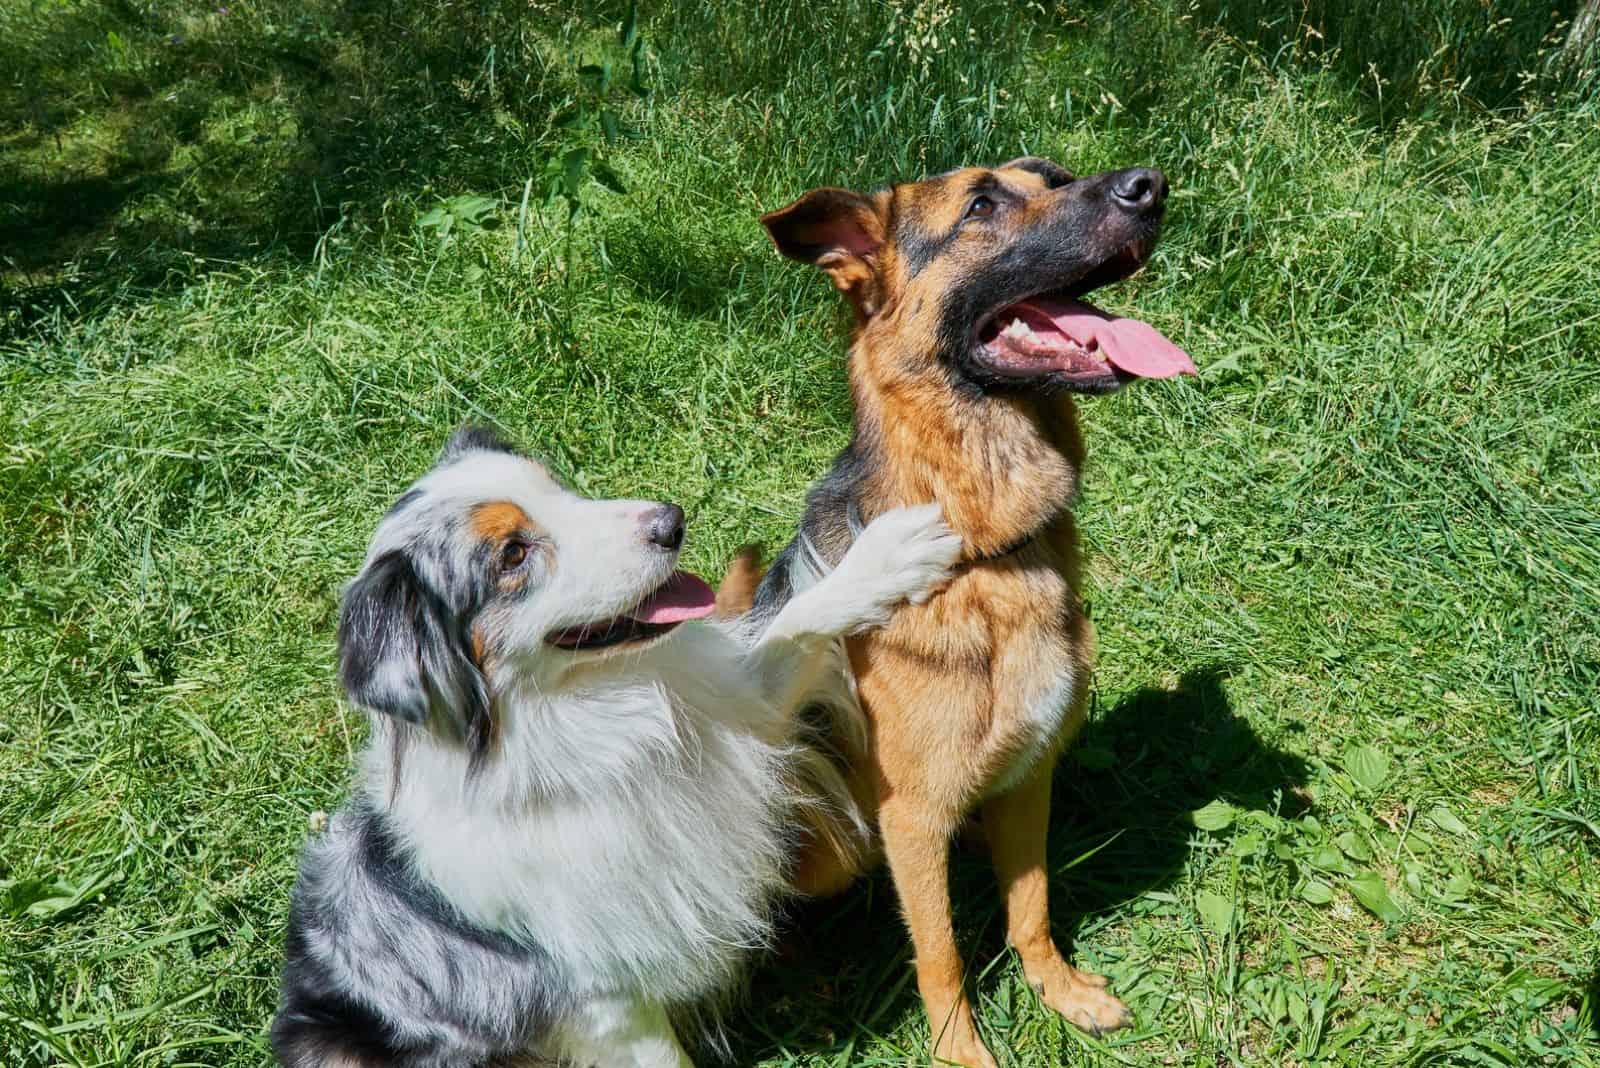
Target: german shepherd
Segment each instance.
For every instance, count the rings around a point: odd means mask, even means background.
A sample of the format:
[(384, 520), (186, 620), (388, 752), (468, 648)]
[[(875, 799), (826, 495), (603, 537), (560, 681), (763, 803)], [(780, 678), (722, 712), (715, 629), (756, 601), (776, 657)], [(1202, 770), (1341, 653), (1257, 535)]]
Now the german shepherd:
[(1143, 167), (1078, 178), (1051, 161), (1030, 156), (993, 168), (967, 168), (868, 194), (822, 187), (761, 219), (779, 253), (825, 270), (855, 312), (849, 372), (855, 406), (853, 438), (809, 495), (799, 533), (763, 577), (752, 557), (736, 561), (718, 601), (731, 610), (753, 595), (755, 611), (772, 613), (841, 559), (863, 525), (892, 508), (937, 501), (964, 546), (954, 581), (924, 605), (900, 607), (884, 630), (849, 638), (846, 647), (861, 706), (822, 717), (821, 739), (841, 760), (860, 810), (828, 833), (815, 833), (797, 864), (797, 889), (812, 895), (838, 892), (878, 856), (880, 844), (849, 833), (852, 826), (876, 826), (910, 929), (935, 1058), (977, 1068), (996, 1065), (974, 1025), (953, 933), (947, 874), (950, 839), (978, 809), (1006, 905), (1009, 940), (1041, 1000), (1078, 1027), (1096, 1033), (1122, 1026), (1129, 1015), (1099, 977), (1072, 968), (1055, 945), (1049, 928), (1045, 847), (1054, 761), (1084, 723), (1095, 639), (1081, 602), (1078, 540), (1071, 512), (1084, 456), (1072, 395), (1110, 393), (1135, 378), (1196, 373), (1188, 355), (1144, 322), (1111, 316), (1080, 300), (1089, 291), (1128, 276), (1144, 264), (1158, 236), (1168, 185), (1161, 172)]

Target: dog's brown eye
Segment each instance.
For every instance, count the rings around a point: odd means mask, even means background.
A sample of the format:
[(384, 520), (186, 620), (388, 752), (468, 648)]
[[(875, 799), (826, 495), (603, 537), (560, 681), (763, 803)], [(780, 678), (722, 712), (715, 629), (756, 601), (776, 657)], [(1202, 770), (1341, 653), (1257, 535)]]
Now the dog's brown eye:
[(992, 215), (996, 206), (994, 201), (989, 197), (981, 195), (974, 198), (970, 203), (966, 212), (966, 218), (986, 218)]
[(516, 540), (507, 542), (502, 551), (500, 563), (503, 570), (511, 570), (520, 566), (526, 558), (529, 546), (524, 542)]

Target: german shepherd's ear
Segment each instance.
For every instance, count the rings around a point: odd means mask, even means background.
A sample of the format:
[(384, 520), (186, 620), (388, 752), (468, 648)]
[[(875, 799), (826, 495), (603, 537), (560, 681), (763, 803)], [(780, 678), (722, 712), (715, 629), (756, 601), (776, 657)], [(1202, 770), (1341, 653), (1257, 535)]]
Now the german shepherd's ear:
[(1008, 161), (1000, 166), (999, 170), (1014, 169), (1028, 171), (1043, 177), (1047, 189), (1055, 189), (1075, 181), (1074, 175), (1065, 168), (1053, 161), (1042, 157), (1026, 156)]
[(885, 240), (888, 192), (881, 192), (870, 196), (839, 188), (826, 187), (810, 191), (786, 207), (760, 217), (776, 249), (786, 257), (812, 264), (827, 272), (836, 287), (847, 297), (862, 320), (876, 313), (881, 305), (880, 287), (876, 271), (878, 252)]
[(344, 595), (338, 636), (340, 680), (350, 700), (360, 707), (417, 725), (439, 728), (467, 744), (474, 757), (482, 757), (491, 735), (486, 682), (470, 652), (470, 639), (444, 600), (425, 582), (406, 552), (393, 550), (374, 559), (349, 586)]

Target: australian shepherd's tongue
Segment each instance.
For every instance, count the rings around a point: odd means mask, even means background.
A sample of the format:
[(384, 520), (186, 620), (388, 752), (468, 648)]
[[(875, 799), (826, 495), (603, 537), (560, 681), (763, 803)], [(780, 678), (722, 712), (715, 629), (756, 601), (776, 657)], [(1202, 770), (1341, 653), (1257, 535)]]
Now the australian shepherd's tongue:
[(706, 617), (715, 609), (715, 592), (701, 578), (684, 571), (676, 571), (669, 579), (629, 615), (641, 622), (655, 624), (670, 624)]
[(1020, 302), (1001, 311), (995, 318), (1003, 333), (1013, 319), (1021, 318), (1034, 333), (1029, 347), (1047, 351), (1054, 347), (1096, 350), (1117, 369), (1134, 376), (1161, 379), (1183, 374), (1197, 375), (1197, 369), (1188, 354), (1147, 323), (1136, 319), (1115, 317), (1087, 303), (1040, 296)]

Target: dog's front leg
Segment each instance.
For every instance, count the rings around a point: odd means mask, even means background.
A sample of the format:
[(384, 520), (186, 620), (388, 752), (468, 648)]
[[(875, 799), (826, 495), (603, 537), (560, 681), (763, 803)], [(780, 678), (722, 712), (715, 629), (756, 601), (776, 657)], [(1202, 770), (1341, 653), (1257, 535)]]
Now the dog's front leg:
[(830, 640), (885, 624), (893, 610), (904, 602), (922, 603), (945, 583), (962, 550), (962, 540), (945, 524), (937, 503), (894, 509), (878, 517), (863, 529), (838, 565), (813, 586), (788, 601), (759, 640), (758, 646), (789, 640), (815, 638)]
[(1105, 989), (1105, 978), (1075, 969), (1063, 958), (1050, 933), (1046, 854), (1053, 762), (1045, 761), (1018, 788), (987, 801), (982, 811), (995, 871), (1005, 900), (1008, 940), (1020, 957), (1025, 977), (1042, 1000), (1078, 1028), (1097, 1035), (1127, 1024), (1131, 1018), (1123, 1005)]
[[(963, 546), (961, 540), (945, 525), (938, 504), (892, 509), (864, 527), (837, 567), (784, 605), (752, 649), (757, 672), (768, 695), (782, 707), (791, 707), (826, 665), (836, 639), (884, 624), (894, 609), (905, 602), (922, 603), (946, 582)], [(846, 670), (842, 663), (835, 666), (836, 671)]]
[(954, 938), (948, 882), (950, 835), (957, 818), (941, 819), (913, 797), (901, 796), (884, 799), (879, 818), (880, 831), (893, 880), (909, 927), (914, 949), (917, 981), (931, 1028), (930, 1051), (936, 1063), (949, 1062), (968, 1068), (997, 1068), (996, 1061), (979, 1036), (963, 986), (963, 964)]
[(609, 997), (589, 1000), (561, 1027), (558, 1064), (568, 1068), (695, 1068), (680, 1044), (665, 1010), (660, 1004), (636, 998)]

